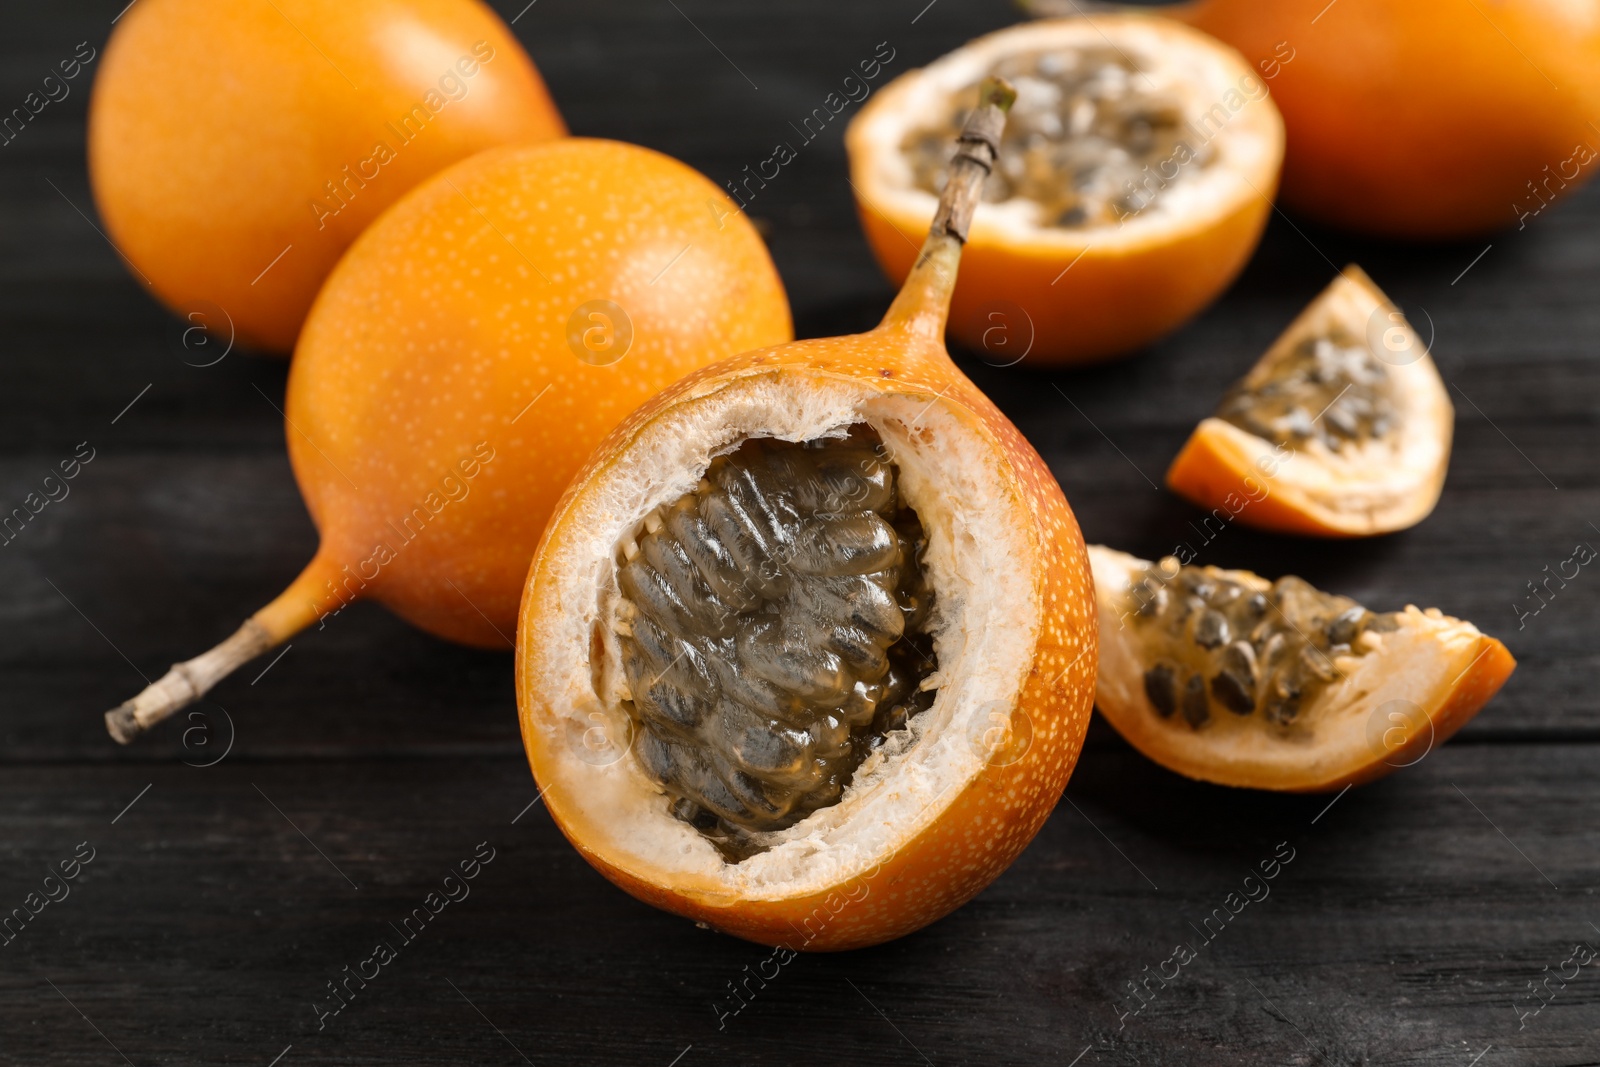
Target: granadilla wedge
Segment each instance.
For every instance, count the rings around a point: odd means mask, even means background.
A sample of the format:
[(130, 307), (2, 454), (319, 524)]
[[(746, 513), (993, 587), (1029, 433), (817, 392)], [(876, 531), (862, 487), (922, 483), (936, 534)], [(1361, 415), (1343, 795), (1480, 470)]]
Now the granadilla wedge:
[(1098, 545), (1089, 548), (1097, 593), (1101, 654), (1096, 700), (1101, 712), (1132, 745), (1163, 766), (1190, 777), (1226, 785), (1299, 792), (1328, 790), (1373, 779), (1418, 762), (1480, 710), (1507, 680), (1516, 663), (1501, 642), (1434, 608), (1376, 612), (1289, 575), (1272, 582), (1251, 572), (1181, 564), (1175, 556), (1153, 563)]
[(1350, 265), (1286, 330), (1252, 370), (1225, 395), (1214, 415), (1202, 420), (1165, 476), (1170, 488), (1200, 505), (1257, 528), (1316, 536), (1351, 537), (1388, 533), (1413, 526), (1431, 513), (1442, 491), (1451, 448), (1454, 412), (1444, 385), (1424, 343), (1393, 304), (1360, 268)]

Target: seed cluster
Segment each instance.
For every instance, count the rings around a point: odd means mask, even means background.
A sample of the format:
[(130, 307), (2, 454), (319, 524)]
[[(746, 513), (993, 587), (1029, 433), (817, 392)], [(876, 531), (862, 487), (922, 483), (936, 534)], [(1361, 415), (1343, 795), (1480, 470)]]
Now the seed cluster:
[(642, 535), (624, 547), (617, 578), (624, 597), (620, 638), (631, 713), (640, 729), (636, 752), (646, 770), (672, 797), (674, 814), (698, 827), (733, 859), (754, 853), (749, 834), (780, 829), (837, 800), (864, 757), (933, 700), (919, 685), (937, 667), (928, 630), (933, 600), (920, 568), (925, 538), (918, 518), (899, 496), (895, 469), (875, 432), (861, 425), (845, 439), (792, 443), (756, 438), (714, 461), (697, 489), (647, 517)]
[[(1114, 225), (1149, 208), (1172, 183), (1213, 162), (1214, 150), (1195, 137), (1184, 137), (1187, 118), (1182, 96), (1162, 73), (1137, 64), (1119, 49), (1104, 47), (1026, 53), (1004, 58), (992, 72), (1011, 81), (1019, 93), (1003, 134), (999, 163), (985, 184), (982, 200), (995, 204), (1020, 196), (1040, 205), (1047, 225), (1068, 228)], [(919, 188), (940, 194), (966, 112), (954, 96), (944, 124), (912, 132), (903, 145)]]
[(1372, 613), (1349, 599), (1321, 592), (1297, 576), (1282, 577), (1267, 590), (1256, 590), (1230, 578), (1214, 567), (1180, 566), (1177, 558), (1169, 557), (1149, 567), (1131, 586), (1129, 614), (1152, 663), (1143, 676), (1145, 692), (1157, 715), (1165, 719), (1177, 715), (1197, 730), (1219, 709), (1242, 716), (1258, 713), (1269, 723), (1287, 727), (1315, 700), (1319, 692), (1342, 676), (1336, 664), (1341, 657), (1364, 655), (1374, 642), (1361, 640), (1366, 632), (1385, 633), (1397, 628), (1397, 615)]
[(1307, 338), (1258, 376), (1255, 372), (1229, 390), (1218, 408), (1217, 416), (1255, 435), (1280, 444), (1299, 445), (1316, 438), (1332, 452), (1340, 452), (1348, 445), (1384, 437), (1397, 425), (1393, 384), (1387, 366), (1375, 357), (1369, 346), (1338, 327), (1326, 336)]

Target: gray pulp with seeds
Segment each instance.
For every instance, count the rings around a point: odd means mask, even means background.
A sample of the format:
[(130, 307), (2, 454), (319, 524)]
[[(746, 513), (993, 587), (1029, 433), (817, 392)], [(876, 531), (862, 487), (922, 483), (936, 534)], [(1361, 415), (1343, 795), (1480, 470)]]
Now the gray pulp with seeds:
[[(1109, 47), (1057, 48), (1005, 57), (988, 73), (1008, 79), (1019, 91), (1003, 134), (998, 165), (984, 185), (983, 202), (1000, 203), (1019, 196), (1040, 205), (1045, 225), (1068, 228), (1114, 225), (1149, 208), (1171, 185), (1212, 164), (1216, 151), (1199, 138), (1185, 135), (1190, 118), (1181, 91), (1156, 68), (1133, 60), (1122, 50)], [(942, 123), (911, 131), (903, 144), (917, 186), (936, 195), (942, 192), (971, 93), (953, 94)]]
[(1314, 439), (1336, 454), (1351, 445), (1385, 437), (1398, 426), (1394, 388), (1388, 367), (1373, 354), (1369, 345), (1338, 326), (1325, 335), (1306, 338), (1279, 359), (1233, 386), (1219, 405), (1217, 416), (1241, 429), (1278, 444), (1298, 446)]
[(620, 640), (640, 763), (671, 798), (671, 810), (737, 860), (758, 850), (749, 835), (781, 829), (836, 801), (865, 757), (934, 699), (920, 684), (937, 668), (929, 627), (933, 600), (920, 565), (925, 539), (919, 519), (899, 494), (896, 470), (875, 431), (856, 425), (846, 438), (793, 443), (759, 437), (714, 460), (698, 488), (650, 515), (638, 540), (625, 546), (617, 577), (624, 598)]
[(1180, 566), (1176, 558), (1170, 557), (1146, 568), (1131, 584), (1127, 616), (1145, 650), (1143, 686), (1153, 709), (1162, 719), (1177, 716), (1197, 730), (1220, 712), (1241, 716), (1260, 715), (1268, 724), (1290, 726), (1340, 674), (1337, 663), (1342, 657), (1366, 655), (1377, 643), (1367, 634), (1391, 632), (1399, 626), (1396, 613), (1372, 613), (1350, 599), (1319, 591), (1301, 578), (1286, 575), (1264, 592), (1234, 580), (1214, 567)]

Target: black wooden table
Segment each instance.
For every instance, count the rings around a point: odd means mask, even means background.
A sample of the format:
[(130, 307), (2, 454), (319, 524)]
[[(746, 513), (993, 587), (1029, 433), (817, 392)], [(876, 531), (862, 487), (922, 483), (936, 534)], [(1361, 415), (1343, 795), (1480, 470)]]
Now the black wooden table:
[[(978, 900), (925, 931), (871, 951), (795, 959), (738, 1009), (730, 993), (769, 953), (640, 905), (592, 872), (538, 807), (516, 732), (510, 656), (452, 648), (367, 605), (295, 642), (264, 678), (251, 668), (219, 687), (200, 715), (123, 750), (105, 737), (100, 714), (170, 664), (216, 641), (293, 577), (315, 544), (283, 451), (282, 363), (237, 354), (205, 370), (185, 365), (175, 323), (143, 294), (95, 228), (83, 154), (84, 85), (0, 151), (0, 497), (7, 511), (86, 440), (96, 458), (0, 555), (0, 912), (19, 906), (59, 861), (92, 856), (70, 890), (0, 950), (0, 1061), (21, 1064), (202, 1063), (767, 1064), (1600, 1064), (1600, 964), (1570, 964), (1575, 944), (1600, 945), (1600, 703), (1587, 687), (1600, 681), (1600, 578), (1585, 571), (1520, 628), (1514, 605), (1579, 542), (1599, 543), (1600, 186), (1491, 241), (1420, 248), (1358, 240), (1278, 216), (1242, 280), (1191, 327), (1130, 361), (1076, 374), (964, 365), (1035, 442), (1065, 486), (1088, 538), (1152, 556), (1185, 539), (1196, 510), (1153, 485), (1197, 418), (1346, 261), (1365, 266), (1433, 341), (1457, 410), (1455, 458), (1438, 512), (1412, 532), (1348, 545), (1288, 540), (1231, 527), (1202, 551), (1203, 561), (1301, 575), (1381, 609), (1435, 604), (1504, 638), (1522, 664), (1500, 697), (1456, 739), (1405, 772), (1338, 798), (1278, 796), (1199, 786), (1154, 767), (1098, 722), (1064, 800), (1030, 850)], [(899, 72), (1017, 17), (1003, 2), (539, 1), (515, 23), (575, 131), (656, 146), (722, 181), (759, 158), (884, 40)], [(804, 337), (870, 326), (891, 298), (856, 228), (838, 123), (813, 142), (756, 203)], [(124, 0), (51, 5), (10, 1), (0, 19), (0, 102), (9, 107), (81, 39), (101, 46)], [(313, 1004), (483, 841), (495, 855), (471, 890), (322, 1030)], [(1274, 852), (1294, 856), (1276, 880), (1167, 984), (1130, 992)], [(496, 0), (508, 20), (526, 0)]]

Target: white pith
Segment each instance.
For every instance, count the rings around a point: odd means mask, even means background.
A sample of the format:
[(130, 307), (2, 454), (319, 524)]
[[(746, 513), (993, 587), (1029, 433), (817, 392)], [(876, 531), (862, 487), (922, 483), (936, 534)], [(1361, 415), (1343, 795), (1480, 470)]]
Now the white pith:
[[(1483, 635), (1469, 622), (1407, 605), (1393, 633), (1364, 632), (1361, 640), (1372, 643), (1364, 654), (1338, 657), (1334, 664), (1341, 674), (1285, 728), (1272, 725), (1259, 714), (1242, 716), (1217, 711), (1197, 730), (1177, 715), (1162, 719), (1144, 694), (1143, 673), (1152, 663), (1135, 622), (1127, 617), (1131, 583), (1144, 575), (1148, 562), (1104, 546), (1090, 545), (1089, 556), (1095, 580), (1100, 630), (1100, 665), (1095, 701), (1120, 731), (1148, 752), (1147, 744), (1159, 747), (1164, 765), (1197, 778), (1228, 784), (1256, 785), (1292, 781), (1308, 788), (1338, 780), (1356, 769), (1391, 757), (1415, 736), (1430, 741), (1434, 712), (1482, 651)], [(1228, 578), (1259, 591), (1270, 589), (1271, 582), (1247, 571), (1223, 571)], [(1390, 719), (1384, 707), (1392, 701), (1410, 702), (1401, 720)]]
[(1251, 375), (1277, 361), (1307, 337), (1320, 337), (1339, 325), (1370, 346), (1388, 369), (1396, 412), (1395, 429), (1386, 436), (1352, 443), (1333, 453), (1316, 437), (1294, 446), (1289, 451), (1219, 418), (1206, 418), (1198, 431), (1209, 435), (1212, 447), (1239, 469), (1252, 472), (1269, 493), (1336, 528), (1350, 528), (1355, 532), (1401, 528), (1415, 523), (1431, 511), (1441, 492), (1452, 440), (1454, 411), (1445, 387), (1422, 339), (1359, 268), (1348, 267), (1285, 331), (1252, 370)]
[[(533, 693), (530, 747), (540, 787), (549, 793), (570, 833), (580, 823), (583, 847), (609, 865), (715, 904), (805, 896), (869, 871), (921, 828), (932, 823), (986, 765), (990, 755), (970, 738), (1014, 706), (1033, 659), (1041, 625), (1040, 596), (1031, 568), (1017, 565), (1037, 551), (1027, 538), (1031, 524), (992, 443), (932, 395), (884, 392), (822, 373), (778, 371), (734, 379), (703, 395), (674, 405), (640, 428), (618, 460), (597, 474), (556, 520), (584, 537), (549, 544), (526, 596), (524, 617), (546, 620), (541, 633), (520, 633), (524, 693)], [(928, 538), (923, 570), (935, 595), (934, 643), (939, 663), (936, 701), (861, 765), (839, 802), (761, 840), (770, 847), (738, 864), (729, 863), (700, 832), (669, 814), (665, 792), (644, 773), (630, 752), (607, 764), (582, 756), (583, 735), (601, 721), (610, 736), (628, 736), (617, 635), (616, 557), (648, 513), (694, 489), (713, 458), (758, 435), (798, 441), (835, 436), (862, 422), (879, 432), (898, 467), (901, 490), (920, 518)], [(604, 646), (603, 667), (592, 672), (590, 646), (597, 622)]]
[[(1044, 225), (1040, 206), (1021, 197), (977, 206), (970, 237), (972, 242), (1076, 252), (1087, 246), (1108, 252), (1145, 246), (1153, 237), (1207, 229), (1234, 212), (1242, 201), (1272, 195), (1282, 144), (1282, 121), (1261, 80), (1236, 52), (1202, 33), (1167, 20), (1130, 12), (1030, 22), (981, 37), (932, 63), (895, 80), (857, 117), (848, 134), (853, 177), (865, 201), (890, 218), (932, 219), (937, 203), (935, 195), (915, 186), (913, 171), (900, 147), (911, 131), (946, 120), (950, 97), (961, 92), (975, 97), (975, 86), (1004, 56), (1083, 47), (1104, 50), (1108, 41), (1141, 66), (1160, 70), (1185, 88), (1185, 113), (1198, 114), (1219, 105), (1228, 119), (1207, 143), (1217, 155), (1204, 169), (1190, 169), (1164, 189), (1149, 208), (1118, 224), (1067, 228)], [(1236, 112), (1223, 103), (1243, 85), (1254, 87)]]

